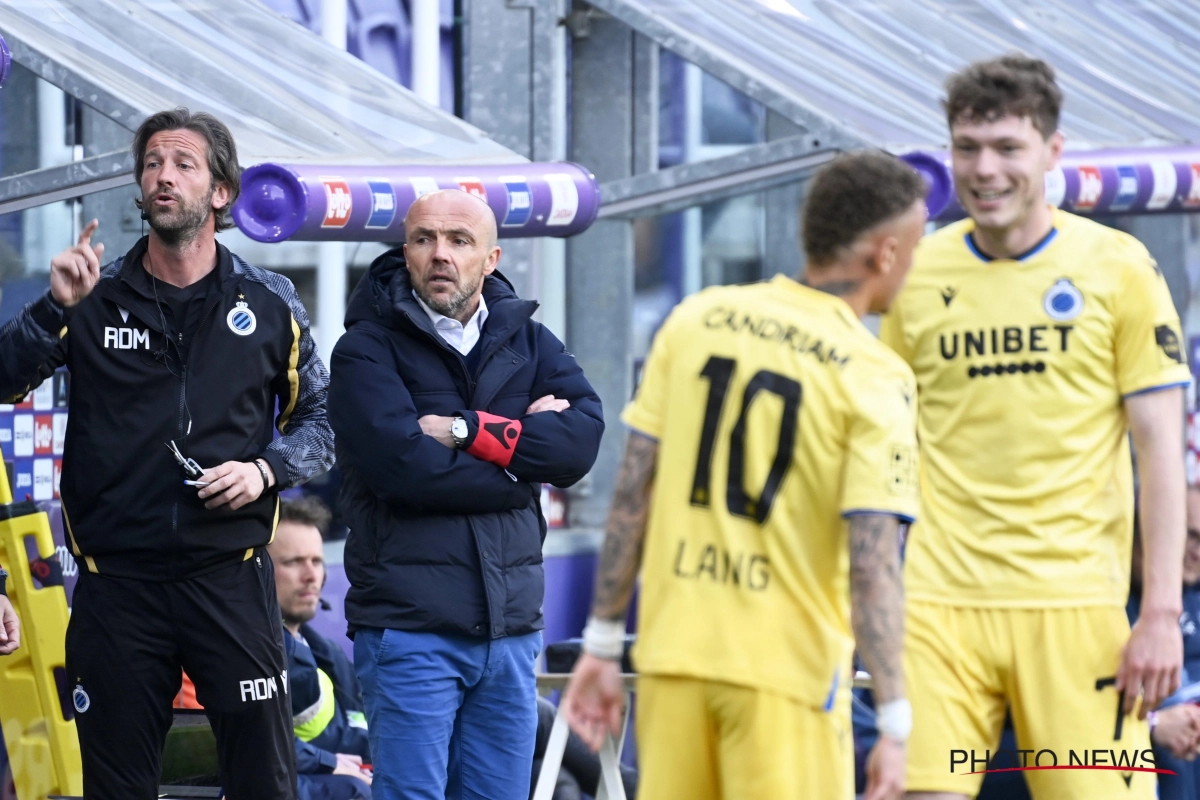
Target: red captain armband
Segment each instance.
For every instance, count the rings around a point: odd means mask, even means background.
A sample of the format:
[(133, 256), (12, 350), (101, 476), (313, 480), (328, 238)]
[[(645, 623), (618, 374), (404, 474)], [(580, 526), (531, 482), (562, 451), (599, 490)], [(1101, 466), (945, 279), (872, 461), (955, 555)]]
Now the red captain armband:
[(522, 431), (522, 425), (520, 421), (505, 418), (485, 412), (477, 412), (479, 427), (472, 443), (466, 450), (471, 455), (507, 469), (512, 459)]

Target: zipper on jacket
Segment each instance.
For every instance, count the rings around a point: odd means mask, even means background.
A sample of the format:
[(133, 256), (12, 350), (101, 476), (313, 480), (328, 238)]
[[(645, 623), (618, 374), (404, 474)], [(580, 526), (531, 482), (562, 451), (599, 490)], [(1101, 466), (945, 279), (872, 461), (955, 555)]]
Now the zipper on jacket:
[[(186, 374), (187, 366), (181, 360), (180, 384), (181, 382), (177, 427), (183, 441), (183, 452), (186, 452), (186, 433), (184, 433), (184, 416), (187, 408), (186, 403)], [(180, 542), (180, 535), (178, 519), (179, 503), (179, 494), (182, 489), (177, 489), (175, 501), (172, 506), (172, 537), (177, 547)], [(188, 424), (188, 433), (190, 433), (190, 418)], [(180, 487), (184, 486), (181, 482)]]
[[(179, 428), (181, 436), (185, 439), (183, 451), (187, 456), (186, 445), (186, 437), (190, 435), (192, 424), (192, 418), (186, 402), (186, 372), (188, 364), (182, 360), (182, 351), (183, 335), (181, 331), (177, 331), (177, 351), (181, 358), (181, 382)], [(205, 323), (212, 313), (213, 309), (221, 303), (212, 304), (198, 325), (192, 337), (198, 336)], [(183, 418), (186, 411), (187, 415), (187, 427), (184, 431)]]
[[(177, 330), (176, 350), (180, 358), (180, 388), (177, 429), (182, 440), (182, 451), (187, 456), (187, 438), (190, 434), (193, 421), (186, 400), (188, 363), (183, 360), (183, 332)], [(178, 545), (180, 537), (178, 515), (179, 505), (177, 492), (175, 502), (172, 507), (172, 530), (173, 538)], [(197, 326), (194, 336), (198, 334), (214, 308), (219, 302), (211, 307)], [(184, 424), (185, 414), (187, 419), (186, 430)]]

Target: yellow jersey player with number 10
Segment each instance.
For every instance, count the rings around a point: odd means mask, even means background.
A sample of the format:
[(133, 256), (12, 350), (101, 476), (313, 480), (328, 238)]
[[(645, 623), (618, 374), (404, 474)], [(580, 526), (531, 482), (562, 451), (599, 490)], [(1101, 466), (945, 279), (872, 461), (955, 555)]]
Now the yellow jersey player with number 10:
[(563, 703), (569, 722), (594, 747), (618, 727), (623, 698), (619, 674), (627, 611), (639, 565), (642, 571), (635, 664), (639, 673), (637, 723), (642, 796), (652, 798), (853, 798), (853, 739), (849, 714), (850, 661), (854, 644), (876, 680), (882, 737), (869, 762), (870, 800), (900, 798), (911, 710), (904, 696), (901, 658), (903, 598), (899, 569), (899, 527), (917, 513), (915, 400), (911, 370), (862, 325), (861, 315), (886, 309), (902, 283), (925, 221), (924, 184), (906, 165), (883, 153), (860, 153), (839, 158), (813, 177), (805, 212), (805, 246), (810, 264), (802, 283), (782, 276), (761, 284), (708, 289), (682, 302), (657, 333), (636, 398), (622, 416), (631, 431), (614, 496), (584, 648)]
[[(908, 540), (905, 578), (909, 601), (905, 663), (915, 725), (909, 760), (909, 788), (923, 798), (975, 797), (988, 751), (995, 753), (1007, 707), (1026, 761), (1008, 759), (991, 767), (1091, 766), (1100, 769), (1034, 770), (1025, 774), (1036, 800), (1155, 797), (1156, 775), (1119, 767), (1154, 768), (1146, 723), (1128, 714), (1141, 693), (1143, 715), (1177, 686), (1182, 652), (1179, 628), (1184, 491), (1180, 392), (1190, 378), (1180, 346), (1179, 323), (1164, 280), (1144, 247), (1130, 236), (1046, 205), (1043, 178), (1062, 150), (1056, 122), (1061, 98), (1048, 65), (1030, 59), (1008, 57), (972, 66), (950, 80), (948, 104), (957, 192), (971, 218), (929, 235), (918, 248), (912, 278), (882, 325), (881, 335), (913, 368), (918, 382), (923, 516)], [(1149, 605), (1131, 635), (1124, 610), (1129, 588), (1134, 491), (1127, 431), (1132, 431), (1141, 472)]]

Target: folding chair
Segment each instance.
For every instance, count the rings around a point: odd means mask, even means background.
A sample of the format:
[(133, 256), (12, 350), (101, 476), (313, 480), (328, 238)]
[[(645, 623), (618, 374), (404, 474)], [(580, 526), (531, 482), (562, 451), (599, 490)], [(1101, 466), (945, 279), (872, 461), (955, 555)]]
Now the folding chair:
[[(620, 772), (620, 760), (629, 720), (630, 699), (634, 691), (636, 675), (627, 673), (622, 675), (626, 698), (620, 737), (615, 739), (610, 733), (606, 736), (599, 753), (601, 768), (601, 779), (595, 800), (627, 800)], [(560, 770), (568, 738), (569, 729), (563, 710), (560, 704), (555, 717), (533, 797), (533, 800), (551, 800)], [(570, 674), (543, 674), (536, 676), (539, 694), (565, 689), (570, 678)]]

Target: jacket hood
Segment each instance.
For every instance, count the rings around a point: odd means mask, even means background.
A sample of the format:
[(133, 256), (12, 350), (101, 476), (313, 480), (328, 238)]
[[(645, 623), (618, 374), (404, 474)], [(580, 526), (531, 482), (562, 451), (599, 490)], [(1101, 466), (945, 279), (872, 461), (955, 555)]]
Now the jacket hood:
[[(347, 305), (345, 326), (348, 330), (354, 323), (361, 321), (372, 321), (390, 328), (398, 324), (396, 304), (410, 302), (417, 304), (412, 295), (412, 281), (401, 247), (397, 247), (377, 257), (352, 293)], [(497, 270), (484, 279), (483, 296), (490, 309), (504, 301), (519, 299), (512, 284)]]

